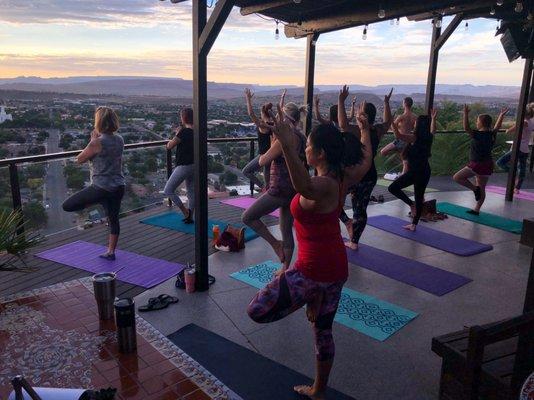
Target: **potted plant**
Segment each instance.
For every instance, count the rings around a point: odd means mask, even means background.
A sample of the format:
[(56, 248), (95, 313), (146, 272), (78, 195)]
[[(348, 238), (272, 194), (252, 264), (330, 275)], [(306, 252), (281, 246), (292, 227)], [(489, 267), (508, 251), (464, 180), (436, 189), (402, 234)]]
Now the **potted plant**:
[(44, 241), (44, 237), (34, 231), (26, 229), (21, 233), (20, 228), (25, 226), (22, 215), (20, 211), (12, 211), (2, 210), (0, 213), (0, 270), (11, 270), (20, 269), (13, 264), (19, 259), (26, 267), (23, 256), (29, 249)]

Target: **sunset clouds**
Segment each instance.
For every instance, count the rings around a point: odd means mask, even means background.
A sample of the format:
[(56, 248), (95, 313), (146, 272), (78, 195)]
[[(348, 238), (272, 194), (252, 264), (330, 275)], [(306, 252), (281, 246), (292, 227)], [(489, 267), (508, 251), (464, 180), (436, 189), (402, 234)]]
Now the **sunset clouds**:
[[(191, 78), (191, 2), (173, 4), (168, 1), (150, 0), (41, 0), (37, 2), (24, 2), (16, 0), (0, 0), (0, 77), (9, 77), (34, 75), (43, 77), (85, 75), (134, 75)], [(335, 84), (346, 82), (367, 84), (390, 83), (424, 83), (427, 75), (431, 26), (428, 21), (415, 23), (402, 20), (400, 26), (391, 26), (388, 21), (369, 27), (368, 40), (362, 40), (360, 27), (321, 36), (317, 45), (317, 67), (316, 79), (318, 84)], [(278, 41), (274, 40), (274, 22), (264, 20), (254, 15), (243, 18), (235, 8), (209, 56), (209, 80), (223, 82), (302, 85), (304, 78), (305, 41), (281, 37)], [(461, 25), (443, 48), (438, 71), (438, 83), (506, 84), (519, 85), (522, 67), (521, 61), (509, 64), (499, 42), (494, 36), (496, 22), (484, 20), (470, 21), (469, 31), (465, 31)]]

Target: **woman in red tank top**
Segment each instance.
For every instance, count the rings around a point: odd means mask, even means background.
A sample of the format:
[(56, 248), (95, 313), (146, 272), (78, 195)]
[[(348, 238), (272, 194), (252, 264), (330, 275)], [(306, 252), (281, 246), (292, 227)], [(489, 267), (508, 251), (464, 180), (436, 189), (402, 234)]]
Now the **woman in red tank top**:
[[(347, 278), (348, 266), (345, 247), (341, 235), (338, 217), (343, 205), (346, 188), (358, 182), (367, 172), (371, 164), (371, 143), (367, 119), (360, 108), (358, 119), (361, 131), (362, 149), (346, 149), (346, 144), (340, 131), (331, 124), (318, 126), (311, 132), (306, 144), (306, 159), (308, 164), (316, 169), (318, 175), (311, 177), (299, 158), (297, 153), (291, 126), (280, 117), (276, 118), (274, 133), (281, 145), (292, 182), (297, 193), (291, 203), (298, 245), (298, 258), (293, 268), (285, 268), (263, 289), (254, 297), (247, 310), (250, 317), (259, 324), (278, 320), (306, 305), (308, 318), (312, 322), (315, 336), (317, 368), (314, 386), (295, 386), (294, 391), (313, 399), (320, 399), (324, 397), (335, 351), (332, 335), (332, 326), (340, 298), (343, 285)], [(362, 155), (358, 164), (346, 169), (343, 163), (345, 151), (353, 151)], [(279, 108), (279, 116), (283, 115)]]

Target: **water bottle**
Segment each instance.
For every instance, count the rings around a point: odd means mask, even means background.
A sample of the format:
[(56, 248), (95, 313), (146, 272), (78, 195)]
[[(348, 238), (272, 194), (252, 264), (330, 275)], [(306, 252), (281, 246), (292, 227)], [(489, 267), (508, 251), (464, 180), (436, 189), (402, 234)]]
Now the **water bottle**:
[(184, 276), (185, 275), (186, 292), (189, 293), (193, 293), (195, 290), (196, 273), (196, 269), (193, 267), (191, 267), (187, 269), (186, 268)]
[(136, 334), (135, 311), (135, 304), (133, 298), (127, 298), (119, 299), (117, 298), (114, 303), (116, 320), (117, 334), (117, 340), (120, 353), (131, 353), (136, 351)]

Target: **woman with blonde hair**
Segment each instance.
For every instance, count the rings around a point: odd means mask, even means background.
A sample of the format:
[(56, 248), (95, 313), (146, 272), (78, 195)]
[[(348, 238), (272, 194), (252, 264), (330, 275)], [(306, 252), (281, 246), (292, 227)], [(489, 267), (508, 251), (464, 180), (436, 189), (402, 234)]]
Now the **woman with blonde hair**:
[[(290, 209), (290, 203), (296, 192), (293, 186), (283, 153), (281, 143), (275, 139), (266, 153), (260, 156), (259, 162), (260, 166), (271, 164), (269, 188), (242, 215), (242, 221), (269, 243), (282, 263), (285, 270), (289, 267), (294, 252), (293, 225), (293, 219)], [(305, 151), (306, 138), (300, 130), (301, 115), (307, 113), (307, 107), (299, 106), (294, 103), (279, 104), (282, 114), (281, 118), (292, 128), (291, 142), (302, 163), (305, 164)], [(280, 209), (279, 223), (282, 236), (282, 240), (276, 239), (260, 218), (276, 210)]]
[[(534, 128), (534, 103), (529, 103), (526, 108), (524, 124), (521, 141), (519, 146), (518, 161), (518, 174), (514, 192), (519, 193), (526, 175), (527, 164), (527, 160), (530, 152), (529, 148), (529, 144), (533, 136)], [(499, 167), (507, 172), (510, 170), (510, 166), (509, 166), (512, 154), (512, 147), (508, 152), (498, 159), (496, 163)], [(515, 124), (507, 130), (506, 133), (515, 133), (516, 126)]]
[(77, 157), (78, 165), (89, 161), (91, 185), (76, 193), (64, 201), (63, 209), (68, 212), (80, 211), (94, 204), (101, 204), (107, 213), (110, 230), (107, 253), (100, 255), (100, 257), (111, 261), (115, 260), (115, 251), (120, 233), (119, 214), (125, 187), (125, 182), (122, 167), (122, 157), (124, 146), (123, 138), (115, 133), (119, 128), (119, 120), (117, 115), (110, 107), (97, 107), (95, 114), (95, 128), (91, 133), (91, 139), (89, 143)]

